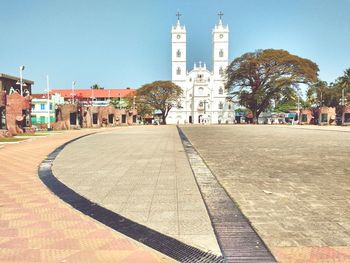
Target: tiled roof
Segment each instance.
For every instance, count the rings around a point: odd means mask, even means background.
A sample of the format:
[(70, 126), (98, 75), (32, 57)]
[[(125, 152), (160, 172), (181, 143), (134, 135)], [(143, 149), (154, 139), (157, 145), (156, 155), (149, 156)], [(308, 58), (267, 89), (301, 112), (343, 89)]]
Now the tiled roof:
[(32, 98), (35, 99), (47, 99), (47, 94), (31, 94)]
[[(91, 97), (98, 98), (119, 98), (119, 97), (123, 98), (128, 96), (136, 91), (135, 89), (94, 89), (96, 90), (88, 89), (75, 89), (74, 91), (74, 95), (78, 97), (87, 98), (93, 98)], [(72, 96), (72, 90), (70, 89), (62, 89), (58, 90), (55, 89), (50, 91), (53, 93), (58, 93), (66, 99), (71, 98)]]

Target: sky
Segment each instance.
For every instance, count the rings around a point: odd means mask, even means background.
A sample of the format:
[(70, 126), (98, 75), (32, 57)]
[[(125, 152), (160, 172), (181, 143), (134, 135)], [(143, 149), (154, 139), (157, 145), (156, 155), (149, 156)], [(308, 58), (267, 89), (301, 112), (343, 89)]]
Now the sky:
[(23, 77), (34, 81), (33, 93), (42, 92), (46, 87), (46, 75), (50, 75), (50, 89), (70, 88), (74, 79), (78, 88), (88, 88), (96, 83), (105, 88), (137, 88), (144, 84), (159, 80), (171, 80), (171, 54), (170, 31), (177, 19), (175, 15), (178, 10), (182, 13), (181, 22), (187, 28), (187, 67), (191, 70), (194, 62), (203, 61), (211, 68), (211, 31), (218, 19), (217, 12), (223, 11), (223, 24), (228, 24), (230, 29), (229, 61), (245, 53), (267, 48), (284, 49), (295, 55), (310, 59), (318, 64), (320, 78), (329, 82), (333, 81), (350, 67), (350, 0), (122, 0), (0, 0), (1, 11), (0, 22), (0, 73), (19, 76), (19, 65), (25, 65)]

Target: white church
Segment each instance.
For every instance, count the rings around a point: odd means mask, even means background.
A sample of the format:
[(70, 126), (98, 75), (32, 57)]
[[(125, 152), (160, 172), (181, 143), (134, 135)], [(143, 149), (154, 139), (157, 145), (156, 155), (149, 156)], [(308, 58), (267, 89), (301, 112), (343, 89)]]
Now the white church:
[(176, 26), (172, 26), (171, 33), (172, 55), (172, 81), (183, 89), (183, 95), (180, 105), (171, 109), (166, 120), (168, 124), (184, 124), (188, 123), (199, 124), (233, 123), (234, 115), (233, 103), (226, 100), (227, 93), (224, 88), (224, 71), (228, 65), (228, 60), (229, 30), (228, 25), (223, 25), (221, 17), (224, 14), (219, 13), (220, 18), (218, 24), (215, 25), (212, 31), (212, 71), (209, 71), (205, 63), (200, 62), (195, 64), (192, 70), (188, 71), (186, 66), (187, 60), (186, 40), (187, 36), (185, 26), (180, 24), (180, 13), (177, 14), (178, 18)]

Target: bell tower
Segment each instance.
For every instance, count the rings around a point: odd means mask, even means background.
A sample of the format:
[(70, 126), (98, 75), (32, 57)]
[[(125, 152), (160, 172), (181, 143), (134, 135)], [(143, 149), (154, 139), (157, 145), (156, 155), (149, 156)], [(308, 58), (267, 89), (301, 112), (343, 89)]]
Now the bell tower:
[(186, 30), (185, 26), (180, 24), (180, 17), (181, 15), (178, 11), (176, 15), (177, 17), (177, 22), (176, 26), (172, 26), (171, 34), (172, 34), (172, 71), (172, 80), (176, 85), (181, 85), (181, 83), (186, 81), (186, 76), (187, 72), (186, 65)]
[(228, 65), (228, 56), (229, 34), (229, 30), (228, 25), (223, 25), (222, 21), (222, 17), (224, 14), (220, 11), (218, 14), (219, 18), (219, 22), (215, 26), (212, 32), (212, 46), (213, 68), (214, 80), (223, 80), (223, 74)]

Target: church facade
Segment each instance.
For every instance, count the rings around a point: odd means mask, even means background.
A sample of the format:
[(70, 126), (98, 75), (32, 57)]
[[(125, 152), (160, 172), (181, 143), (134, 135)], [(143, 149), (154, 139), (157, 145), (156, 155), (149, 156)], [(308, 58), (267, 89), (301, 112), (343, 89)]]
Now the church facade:
[(228, 25), (223, 24), (221, 18), (212, 31), (212, 68), (211, 72), (207, 67), (205, 62), (194, 63), (194, 68), (190, 71), (187, 70), (187, 37), (185, 25), (181, 25), (179, 18), (177, 24), (171, 28), (172, 61), (172, 81), (183, 89), (183, 94), (181, 102), (178, 106), (171, 109), (166, 120), (168, 124), (184, 124), (188, 123), (199, 124), (205, 124), (232, 123), (234, 118), (233, 103), (226, 100), (227, 94), (224, 88), (224, 72), (228, 64), (229, 30)]

